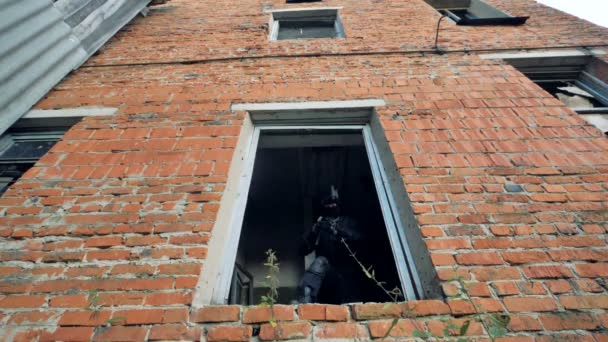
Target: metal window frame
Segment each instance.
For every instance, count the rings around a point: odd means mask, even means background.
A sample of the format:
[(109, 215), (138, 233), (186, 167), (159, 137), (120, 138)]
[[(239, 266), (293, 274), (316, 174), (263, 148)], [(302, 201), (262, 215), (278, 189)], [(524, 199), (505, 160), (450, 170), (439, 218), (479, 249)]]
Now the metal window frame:
[(44, 141), (52, 141), (59, 142), (66, 131), (64, 130), (53, 130), (49, 131), (41, 131), (9, 132), (0, 137), (0, 164), (15, 163), (34, 163), (40, 158), (3, 158), (2, 154), (10, 148), (14, 143), (19, 142)]
[(421, 280), (416, 269), (412, 253), (408, 245), (406, 234), (398, 212), (396, 203), (376, 145), (373, 138), (372, 131), (369, 124), (360, 125), (280, 125), (254, 124), (253, 131), (246, 156), (245, 166), (240, 174), (239, 196), (231, 218), (231, 228), (223, 259), (223, 269), (216, 284), (211, 297), (212, 303), (220, 304), (227, 303), (234, 270), (239, 242), (241, 236), (243, 221), (253, 174), (260, 136), (265, 131), (280, 130), (293, 131), (302, 129), (313, 130), (330, 130), (334, 131), (349, 130), (355, 130), (361, 132), (364, 142), (382, 212), (403, 291), (406, 300), (412, 300), (419, 299), (424, 292)]
[(292, 18), (296, 19), (300, 17), (305, 17), (309, 18), (334, 16), (334, 28), (337, 36), (329, 38), (307, 38), (285, 39), (281, 39), (281, 41), (285, 40), (318, 39), (335, 39), (346, 38), (342, 21), (340, 15), (340, 11), (341, 7), (321, 7), (319, 8), (308, 8), (286, 9), (267, 11), (270, 13), (269, 30), (268, 40), (273, 41), (279, 41), (278, 37), (280, 29), (280, 21)]
[[(446, 16), (451, 20), (458, 25), (469, 25), (473, 26), (490, 25), (511, 25), (515, 26), (524, 24), (530, 16), (524, 16), (516, 17), (481, 0), (456, 1), (454, 0), (424, 0), (441, 14)], [(470, 18), (460, 16), (453, 12), (455, 10), (465, 10), (476, 18)]]

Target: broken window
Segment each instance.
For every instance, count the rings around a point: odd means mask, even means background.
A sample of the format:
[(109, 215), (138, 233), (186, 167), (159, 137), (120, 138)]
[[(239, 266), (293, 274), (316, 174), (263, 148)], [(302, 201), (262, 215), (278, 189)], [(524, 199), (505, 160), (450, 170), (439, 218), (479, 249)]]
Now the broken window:
[(0, 141), (0, 194), (4, 193), (10, 185), (14, 183), (45, 154), (49, 151), (52, 146), (59, 140), (65, 131), (26, 131), (15, 129), (9, 131), (3, 135)]
[(81, 119), (81, 117), (72, 117), (70, 118), (23, 118), (18, 121), (5, 133), (0, 138), (0, 196), (13, 184), (58, 142), (64, 134), (70, 127)]
[(383, 182), (373, 143), (362, 128), (355, 126), (351, 128), (331, 128), (307, 127), (286, 128), (276, 127), (258, 128), (258, 137), (251, 179), (230, 288), (229, 303), (246, 305), (257, 304), (268, 291), (266, 275), (269, 269), (264, 265), (267, 249), (273, 249), (278, 256), (280, 267), (278, 297), (278, 303), (346, 303), (355, 302), (390, 301), (386, 294), (368, 277), (361, 266), (370, 267), (378, 280), (385, 282), (388, 289), (398, 288), (403, 294), (400, 300), (422, 298), (419, 278), (399, 220), (395, 215)]
[(515, 17), (491, 6), (479, 0), (425, 0), (443, 15), (447, 16), (459, 25), (519, 25), (523, 24), (527, 21), (528, 17)]
[(608, 64), (594, 57), (586, 56), (564, 56), (562, 57), (530, 58), (505, 59), (542, 88), (574, 110), (588, 122), (608, 134), (608, 75)]
[(344, 38), (344, 33), (337, 9), (324, 8), (322, 9), (290, 10), (280, 10), (272, 12), (272, 23), (270, 35), (270, 40), (287, 40), (311, 38)]

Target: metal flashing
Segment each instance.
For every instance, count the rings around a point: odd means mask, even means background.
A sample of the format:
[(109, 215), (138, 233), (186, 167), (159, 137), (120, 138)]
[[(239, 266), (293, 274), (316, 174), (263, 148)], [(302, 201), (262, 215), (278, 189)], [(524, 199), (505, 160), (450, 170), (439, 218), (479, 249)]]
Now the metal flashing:
[(59, 0), (55, 2), (48, 0), (5, 0), (0, 3), (0, 63), (3, 67), (0, 71), (0, 135), (4, 132), (20, 118), (70, 72), (81, 65), (150, 2), (150, 0)]

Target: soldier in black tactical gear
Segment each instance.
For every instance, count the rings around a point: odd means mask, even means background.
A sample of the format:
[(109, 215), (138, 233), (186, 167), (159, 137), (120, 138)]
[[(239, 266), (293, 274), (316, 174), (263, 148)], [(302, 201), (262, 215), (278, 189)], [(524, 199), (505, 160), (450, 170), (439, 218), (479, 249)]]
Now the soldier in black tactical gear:
[(303, 251), (305, 255), (315, 251), (316, 258), (307, 269), (298, 286), (298, 303), (311, 303), (320, 302), (335, 304), (354, 302), (357, 298), (357, 287), (352, 284), (361, 272), (348, 252), (344, 243), (348, 244), (351, 249), (362, 239), (355, 220), (340, 213), (340, 203), (337, 191), (332, 187), (331, 195), (322, 201), (323, 215), (319, 217), (315, 224), (303, 236)]

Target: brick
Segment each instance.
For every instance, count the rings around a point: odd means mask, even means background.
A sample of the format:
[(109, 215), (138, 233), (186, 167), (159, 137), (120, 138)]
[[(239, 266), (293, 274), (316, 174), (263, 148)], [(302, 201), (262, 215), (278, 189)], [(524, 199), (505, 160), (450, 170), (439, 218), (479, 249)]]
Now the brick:
[(520, 279), (521, 277), (520, 271), (518, 269), (510, 267), (486, 267), (482, 268), (476, 268), (471, 271), (477, 281), (488, 281), (509, 280)]
[(208, 306), (200, 309), (193, 313), (192, 320), (195, 322), (221, 322), (238, 321), (240, 317), (240, 306)]
[(314, 329), (314, 336), (319, 339), (327, 339), (340, 338), (344, 339), (365, 338), (369, 335), (364, 327), (364, 326), (354, 323), (327, 323), (325, 324), (317, 325)]
[(128, 260), (131, 254), (131, 252), (127, 250), (101, 250), (97, 251), (91, 251), (87, 252), (86, 257), (87, 261), (102, 260)]
[(98, 310), (92, 311), (68, 311), (63, 314), (60, 319), (58, 323), (62, 326), (90, 326), (105, 325), (110, 318), (112, 313), (108, 310)]
[(326, 320), (326, 305), (318, 304), (302, 304), (298, 306), (298, 314), (300, 319), (307, 320)]
[(196, 341), (200, 339), (201, 333), (200, 328), (196, 327), (189, 327), (185, 325), (173, 324), (171, 325), (156, 325), (151, 327), (148, 337), (149, 340), (164, 340), (162, 341), (171, 340)]
[(445, 302), (438, 300), (420, 300), (416, 301), (411, 301), (404, 303), (402, 311), (404, 317), (415, 317), (419, 316), (440, 315), (449, 314), (451, 309)]
[(12, 295), (4, 298), (0, 299), (0, 307), (5, 309), (10, 308), (34, 308), (43, 306), (46, 302), (46, 296), (22, 296)]
[(608, 263), (596, 263), (592, 264), (579, 264), (575, 265), (575, 270), (577, 274), (581, 277), (598, 278), (604, 277), (608, 277)]
[(109, 247), (119, 245), (123, 244), (122, 243), (122, 237), (118, 236), (113, 236), (111, 237), (94, 237), (86, 240), (85, 245), (85, 247)]
[(8, 320), (7, 325), (16, 325), (39, 324), (37, 325), (47, 324), (55, 322), (56, 316), (59, 315), (55, 312), (24, 311), (26, 312), (17, 312), (10, 315), (10, 319)]
[(202, 265), (203, 264), (185, 263), (180, 263), (176, 264), (164, 264), (159, 266), (159, 274), (180, 275), (199, 275)]
[(591, 315), (586, 313), (564, 312), (565, 313), (553, 314), (545, 314), (539, 315), (540, 320), (545, 328), (545, 329), (553, 331), (568, 330), (575, 330), (579, 329), (584, 330), (593, 330), (601, 327), (601, 322)]
[(566, 280), (555, 280), (551, 281), (546, 281), (545, 283), (549, 290), (550, 291), (554, 294), (558, 294), (567, 293), (572, 291), (572, 287), (568, 281)]
[(468, 314), (472, 314), (476, 312), (476, 309), (474, 305), (468, 301), (464, 300), (452, 300), (448, 302), (448, 303), (449, 308), (450, 306), (451, 314), (455, 316), (459, 316)]
[(384, 338), (389, 332), (388, 336), (395, 337), (411, 337), (414, 335), (414, 331), (425, 331), (424, 323), (418, 322), (414, 320), (408, 320), (400, 319), (394, 327), (389, 331), (392, 324), (392, 320), (370, 321), (368, 324), (371, 338)]
[(157, 271), (155, 266), (143, 264), (144, 265), (122, 264), (113, 266), (109, 274), (115, 275), (132, 274), (140, 276), (145, 275), (153, 275)]
[(567, 309), (608, 309), (608, 295), (596, 295), (594, 296), (559, 296), (559, 302)]
[(119, 324), (124, 325), (156, 324), (154, 323), (180, 323), (188, 321), (189, 314), (187, 308), (172, 308), (170, 309), (146, 309), (120, 310), (114, 311), (112, 317), (114, 319), (121, 319)]
[(442, 250), (463, 249), (467, 249), (471, 247), (469, 241), (464, 239), (443, 239), (439, 240), (426, 240), (427, 247), (431, 250)]
[(458, 264), (465, 265), (500, 265), (504, 263), (498, 253), (490, 252), (476, 252), (472, 253), (461, 253), (456, 256), (456, 260)]
[(60, 327), (51, 332), (45, 332), (40, 336), (40, 341), (90, 341), (94, 333), (94, 328), (90, 327)]
[(403, 306), (398, 304), (388, 303), (367, 303), (363, 304), (355, 304), (352, 306), (353, 318), (357, 320), (379, 319), (389, 317), (400, 317), (403, 311)]
[(142, 327), (131, 327), (115, 326), (111, 326), (94, 335), (93, 341), (145, 341), (148, 333), (148, 328)]
[(507, 309), (512, 312), (533, 312), (552, 311), (557, 309), (556, 303), (554, 299), (547, 297), (506, 297), (504, 299), (504, 303)]
[(521, 252), (503, 252), (502, 256), (505, 261), (511, 264), (517, 264), (538, 263), (547, 262), (550, 260), (548, 256), (545, 252), (527, 251)]
[(78, 308), (87, 307), (89, 304), (89, 302), (86, 295), (68, 295), (64, 296), (51, 297), (50, 301), (49, 306), (53, 307), (70, 308)]
[[(427, 322), (428, 328), (428, 332), (434, 335), (442, 336), (444, 335), (444, 331), (448, 328), (448, 324), (453, 324), (458, 328), (450, 329), (448, 330), (450, 336), (454, 336), (459, 334), (459, 328), (463, 326), (470, 319), (452, 319), (448, 321), (444, 320), (442, 321), (434, 320)], [(483, 329), (480, 323), (472, 321), (470, 321), (470, 325), (466, 332), (465, 336), (474, 336), (482, 334)]]
[(207, 341), (220, 342), (232, 342), (249, 341), (252, 335), (253, 331), (252, 326), (214, 326), (208, 329), (207, 336)]
[(328, 321), (348, 321), (349, 319), (349, 312), (347, 308), (347, 307), (339, 305), (326, 305), (326, 315), (325, 320)]
[(527, 331), (539, 331), (544, 329), (541, 323), (537, 318), (533, 316), (523, 315), (511, 315), (510, 318), (511, 318), (508, 327), (508, 329), (514, 332)]
[(145, 295), (144, 293), (130, 292), (125, 292), (115, 293), (102, 293), (98, 294), (98, 304), (105, 306), (112, 306), (135, 305), (142, 305), (144, 301)]
[(515, 282), (511, 281), (503, 281), (501, 282), (496, 282), (492, 284), (493, 288), (494, 288), (496, 293), (500, 296), (511, 295), (515, 295), (519, 294), (519, 290)]
[(245, 309), (243, 315), (242, 319), (244, 323), (255, 323), (268, 322), (272, 316), (278, 321), (290, 321), (295, 319), (295, 314), (293, 306), (285, 305), (274, 305), (273, 308), (272, 315), (271, 313), (270, 307), (265, 306), (251, 307)]
[(522, 295), (545, 295), (546, 291), (542, 283), (543, 282), (535, 281), (520, 281), (516, 283)]
[(602, 287), (597, 281), (590, 279), (583, 279), (575, 281), (575, 282), (580, 291), (585, 292), (598, 293), (603, 292), (603, 288)]
[(189, 305), (192, 301), (192, 293), (151, 293), (145, 296), (145, 305), (154, 306), (164, 306), (185, 305)]
[(259, 336), (261, 340), (265, 341), (280, 340), (299, 339), (303, 339), (308, 338), (312, 327), (309, 322), (279, 322), (274, 326), (268, 323), (261, 326)]
[(573, 276), (572, 271), (568, 268), (564, 266), (553, 265), (551, 266), (528, 266), (523, 268), (525, 275), (530, 278), (569, 278)]

